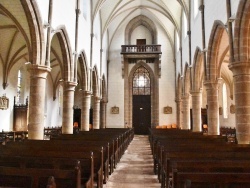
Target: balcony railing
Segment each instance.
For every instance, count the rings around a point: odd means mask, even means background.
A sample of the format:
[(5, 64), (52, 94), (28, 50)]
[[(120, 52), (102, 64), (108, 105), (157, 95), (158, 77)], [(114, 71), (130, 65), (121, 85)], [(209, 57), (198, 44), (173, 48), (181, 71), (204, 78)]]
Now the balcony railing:
[(121, 45), (122, 49), (121, 54), (128, 53), (128, 54), (131, 53), (156, 53), (160, 54), (161, 52), (161, 45)]

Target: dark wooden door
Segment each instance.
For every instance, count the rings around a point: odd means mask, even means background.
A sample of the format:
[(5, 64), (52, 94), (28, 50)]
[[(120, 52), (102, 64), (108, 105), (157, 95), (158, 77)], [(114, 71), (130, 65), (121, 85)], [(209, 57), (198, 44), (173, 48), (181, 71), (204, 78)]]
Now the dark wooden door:
[(135, 133), (136, 134), (144, 135), (148, 134), (148, 128), (151, 127), (151, 100), (150, 95), (133, 95), (133, 125)]
[(136, 45), (146, 45), (146, 39), (137, 39), (136, 43), (138, 44)]

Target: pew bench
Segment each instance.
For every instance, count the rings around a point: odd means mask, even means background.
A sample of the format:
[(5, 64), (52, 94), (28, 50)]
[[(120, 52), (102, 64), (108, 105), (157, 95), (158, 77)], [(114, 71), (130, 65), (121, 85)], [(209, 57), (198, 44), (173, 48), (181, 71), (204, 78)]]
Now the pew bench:
[[(30, 188), (47, 187), (48, 183), (51, 183), (48, 180), (52, 175), (55, 180), (56, 187), (65, 188), (70, 188), (68, 187), (76, 188), (80, 188), (82, 187), (81, 182), (81, 175), (80, 162), (78, 162), (74, 168), (70, 170), (55, 169), (33, 168), (24, 168), (16, 167), (0, 166), (0, 186), (3, 187), (23, 187)], [(55, 185), (52, 187), (55, 188)]]

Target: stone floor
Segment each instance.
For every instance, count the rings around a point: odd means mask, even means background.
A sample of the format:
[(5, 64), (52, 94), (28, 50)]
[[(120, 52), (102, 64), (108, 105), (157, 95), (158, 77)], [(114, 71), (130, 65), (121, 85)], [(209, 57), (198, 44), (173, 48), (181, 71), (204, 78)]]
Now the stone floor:
[(153, 172), (153, 159), (151, 154), (151, 150), (149, 145), (148, 136), (135, 135), (133, 140), (124, 154), (121, 159), (112, 175), (110, 176), (108, 181), (104, 188), (160, 188), (160, 184), (158, 181), (157, 177)]

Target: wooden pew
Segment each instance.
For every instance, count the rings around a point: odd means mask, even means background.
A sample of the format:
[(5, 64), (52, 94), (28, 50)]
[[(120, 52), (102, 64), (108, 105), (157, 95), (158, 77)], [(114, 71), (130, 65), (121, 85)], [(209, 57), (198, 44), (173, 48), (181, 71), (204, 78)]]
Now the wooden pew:
[[(30, 156), (39, 156), (58, 157), (71, 157), (73, 156), (63, 152), (60, 150), (65, 150), (65, 152), (76, 153), (79, 149), (79, 151), (84, 150), (84, 151), (89, 150), (94, 150), (108, 142), (103, 142), (106, 140), (99, 138), (112, 135), (114, 132), (114, 135), (121, 134), (123, 135), (122, 132), (125, 132), (127, 136), (120, 136), (119, 141), (128, 143), (131, 139), (132, 131), (128, 135), (126, 131), (122, 130), (118, 131), (114, 130), (110, 130), (109, 132), (103, 133), (99, 133), (99, 131), (94, 133), (93, 132), (86, 138), (87, 133), (83, 135), (85, 136), (75, 135), (66, 136), (64, 134), (63, 137), (68, 137), (63, 139), (60, 135), (58, 140), (43, 141), (31, 140), (24, 141), (22, 147), (17, 143), (13, 143), (6, 145), (12, 148), (9, 150), (14, 150), (18, 153), (22, 153), (25, 156), (29, 155)], [(102, 187), (102, 182), (103, 172), (104, 170), (104, 182), (107, 181), (108, 167), (110, 165), (107, 163), (105, 171), (102, 167), (101, 170), (95, 170), (96, 174), (98, 183), (98, 187)], [(95, 158), (95, 163), (101, 162), (103, 167), (103, 156), (99, 158)], [(109, 157), (109, 151), (108, 153), (109, 146), (107, 146), (107, 160)], [(40, 148), (43, 148), (44, 152), (40, 151)], [(126, 146), (121, 143), (122, 147)], [(5, 149), (5, 155), (7, 152)], [(59, 153), (63, 153), (59, 156)], [(16, 144), (16, 150), (15, 146)]]
[(62, 188), (66, 188), (70, 187), (81, 188), (81, 170), (80, 166), (81, 166), (80, 162), (78, 161), (76, 165), (73, 169), (61, 170), (63, 169), (56, 169), (34, 168), (12, 167), (4, 166), (0, 166), (0, 186), (3, 187), (23, 187), (32, 188), (43, 187), (47, 187), (48, 183), (48, 178), (49, 180), (52, 175), (55, 180), (55, 182), (56, 186)]
[(15, 141), (13, 142), (17, 141), (21, 141), (24, 140), (28, 138), (28, 131), (4, 131), (0, 132), (0, 142), (1, 144), (5, 144), (6, 142), (10, 142)]
[[(104, 181), (103, 176), (104, 178), (103, 169), (103, 148), (94, 148), (84, 147), (80, 148), (73, 145), (66, 145), (62, 142), (58, 146), (58, 150), (56, 146), (49, 146), (49, 141), (41, 141), (43, 140), (38, 141), (36, 140), (32, 145), (32, 141), (21, 143), (11, 143), (1, 147), (0, 148), (1, 153), (6, 156), (16, 156), (29, 157), (58, 158), (73, 159), (77, 159), (81, 161), (82, 169), (89, 169), (90, 166), (93, 166), (93, 174), (90, 176), (94, 177), (97, 182), (98, 187), (102, 187)], [(89, 160), (91, 152), (92, 154), (93, 161)], [(90, 170), (87, 170), (87, 173), (83, 173), (83, 175), (87, 174), (87, 178)], [(47, 147), (43, 147), (43, 146), (47, 144)], [(81, 178), (86, 179), (86, 176)], [(63, 149), (61, 148), (66, 147)]]
[(199, 172), (182, 172), (174, 171), (174, 176), (172, 188), (194, 187), (210, 188), (213, 187), (225, 187), (242, 188), (246, 188), (250, 187), (250, 173), (239, 173), (229, 172), (231, 173), (223, 172), (215, 172), (217, 173), (211, 172), (207, 172), (203, 173)]
[[(15, 149), (20, 150), (23, 146), (24, 148), (22, 149), (28, 148), (28, 150), (39, 150), (39, 148), (43, 148), (44, 151), (55, 151), (62, 152), (60, 151), (69, 152), (81, 152), (79, 151), (88, 152), (94, 152), (95, 170), (96, 174), (98, 171), (99, 175), (99, 176), (98, 180), (102, 181), (105, 183), (107, 182), (109, 174), (109, 144), (105, 145), (106, 144), (101, 141), (86, 141), (78, 140), (80, 141), (68, 140), (69, 141), (61, 140), (28, 140), (24, 142), (21, 144), (11, 143), (7, 146), (11, 147), (11, 149)], [(101, 177), (103, 177), (103, 181), (102, 179)]]
[(116, 129), (110, 129), (112, 130), (106, 129), (103, 130), (99, 129), (101, 130), (97, 130), (86, 132), (79, 132), (79, 134), (75, 135), (64, 134), (57, 137), (53, 137), (50, 139), (55, 140), (53, 139), (62, 140), (72, 140), (70, 139), (79, 140), (85, 140), (98, 141), (108, 142), (112, 144), (114, 144), (114, 148), (110, 148), (110, 156), (112, 160), (110, 164), (112, 171), (116, 166), (131, 140), (132, 140), (131, 137), (124, 138), (126, 134), (127, 135), (125, 131), (131, 132), (129, 133), (132, 134), (131, 129), (120, 129), (114, 130)]
[(44, 139), (46, 140), (51, 138), (51, 136), (57, 136), (61, 134), (62, 134), (62, 127), (58, 126), (59, 127), (44, 127)]
[[(249, 166), (245, 165), (241, 168), (235, 164), (238, 162), (244, 160), (249, 160), (250, 154), (250, 147), (246, 146), (241, 146), (233, 144), (229, 144), (224, 141), (218, 136), (200, 136), (196, 133), (191, 133), (188, 131), (183, 131), (179, 130), (175, 131), (161, 131), (163, 132), (152, 130), (149, 138), (154, 155), (157, 161), (156, 165), (158, 169), (157, 173), (162, 184), (162, 187), (168, 186), (168, 182), (173, 178), (173, 170), (188, 173), (179, 165), (179, 169), (173, 168), (173, 163), (177, 163), (177, 165), (179, 161), (184, 161), (188, 163), (191, 160), (195, 161), (202, 160), (208, 161), (211, 160), (218, 161), (222, 162), (226, 160), (235, 160), (236, 162), (232, 164), (233, 166), (227, 168), (223, 167), (223, 164), (217, 166), (217, 169), (229, 171), (227, 173), (245, 172), (249, 172)], [(216, 173), (215, 168), (209, 168), (205, 166), (197, 167), (193, 163), (189, 168), (185, 168), (190, 170), (190, 173), (199, 173), (199, 171), (206, 171), (210, 170), (209, 173)]]

